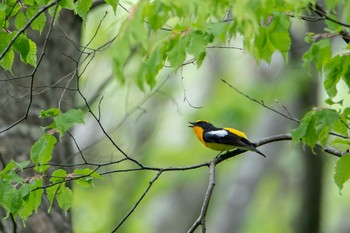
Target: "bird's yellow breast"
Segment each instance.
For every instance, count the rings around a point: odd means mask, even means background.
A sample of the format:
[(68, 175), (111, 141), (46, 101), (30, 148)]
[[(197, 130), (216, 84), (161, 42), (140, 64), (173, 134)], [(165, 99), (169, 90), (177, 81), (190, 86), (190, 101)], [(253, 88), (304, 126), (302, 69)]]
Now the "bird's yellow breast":
[(225, 144), (211, 143), (205, 143), (204, 145), (209, 148), (213, 150), (220, 151), (226, 151), (238, 148), (235, 146)]

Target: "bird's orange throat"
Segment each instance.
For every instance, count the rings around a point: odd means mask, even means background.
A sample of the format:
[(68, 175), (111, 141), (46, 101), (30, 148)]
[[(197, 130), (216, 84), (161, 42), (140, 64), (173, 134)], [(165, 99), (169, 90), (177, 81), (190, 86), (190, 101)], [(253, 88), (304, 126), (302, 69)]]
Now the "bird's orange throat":
[(203, 143), (205, 144), (204, 140), (203, 139), (203, 129), (201, 127), (195, 126), (193, 128), (194, 132), (199, 140)]

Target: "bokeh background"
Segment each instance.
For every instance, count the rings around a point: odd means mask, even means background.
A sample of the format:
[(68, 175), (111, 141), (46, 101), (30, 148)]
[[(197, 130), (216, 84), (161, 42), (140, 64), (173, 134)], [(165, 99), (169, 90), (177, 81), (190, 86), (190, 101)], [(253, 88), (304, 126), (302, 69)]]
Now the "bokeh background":
[[(113, 77), (112, 58), (114, 51), (112, 46), (97, 53), (80, 80), (81, 90), (87, 98), (95, 99), (92, 107), (95, 112), (100, 111), (102, 124), (118, 145), (131, 157), (150, 167), (177, 167), (194, 165), (212, 160), (218, 154), (200, 145), (187, 123), (199, 119), (206, 119), (218, 126), (233, 127), (245, 132), (253, 142), (272, 135), (290, 133), (298, 124), (281, 116), (240, 94), (222, 81), (223, 79), (245, 94), (280, 112), (289, 113), (299, 119), (313, 106), (322, 106), (326, 97), (322, 90), (322, 78), (315, 75), (311, 77), (301, 66), (301, 55), (308, 48), (303, 38), (310, 25), (294, 20), (292, 28), (293, 45), (287, 65), (279, 53), (274, 54), (271, 63), (257, 62), (242, 49), (241, 37), (236, 38), (225, 45), (237, 48), (208, 48), (206, 59), (199, 70), (193, 62), (185, 65), (174, 73), (172, 68), (164, 68), (157, 79), (157, 86), (152, 90), (140, 91), (134, 83), (132, 64), (126, 81), (123, 85)], [(287, 232), (350, 232), (350, 222), (346, 220), (350, 213), (349, 184), (340, 193), (333, 180), (336, 157), (322, 153), (313, 154), (300, 144), (289, 141), (269, 143), (259, 148), (268, 156), (267, 160), (254, 153), (248, 152), (217, 165), (216, 184), (207, 217), (207, 232), (240, 232), (244, 233), (267, 232), (272, 233)], [(145, 233), (166, 232), (186, 232), (198, 216), (208, 183), (208, 168), (203, 167), (196, 170), (165, 172), (154, 184), (145, 198), (123, 225), (120, 232), (141, 232)], [(112, 172), (94, 183), (94, 187), (88, 188), (74, 187), (74, 205), (72, 211), (74, 231), (78, 233), (91, 233), (110, 232), (125, 216), (142, 194), (157, 172), (151, 171), (136, 171), (132, 172)], [(89, 162), (102, 163), (122, 159), (123, 155), (119, 153), (105, 137), (92, 117), (87, 116), (85, 124), (75, 128), (74, 136)], [(94, 35), (98, 26), (103, 19), (98, 35), (91, 42), (90, 47), (97, 48), (114, 37), (121, 21), (128, 14), (119, 7), (116, 15), (107, 7), (100, 6), (89, 14), (83, 33), (82, 44), (89, 42)], [(103, 172), (114, 171), (134, 167), (129, 162), (103, 167)], [(321, 30), (323, 26), (312, 24), (313, 30)], [(77, 100), (76, 106), (85, 106), (81, 100)], [(339, 86), (340, 94), (346, 93), (346, 89)], [(334, 45), (343, 42), (334, 40)]]

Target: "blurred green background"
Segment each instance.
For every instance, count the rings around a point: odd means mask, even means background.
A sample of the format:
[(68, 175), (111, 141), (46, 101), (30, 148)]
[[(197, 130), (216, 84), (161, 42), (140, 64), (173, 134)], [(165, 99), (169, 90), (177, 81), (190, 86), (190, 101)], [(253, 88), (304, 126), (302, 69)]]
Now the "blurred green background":
[[(90, 64), (80, 82), (84, 96), (97, 99), (93, 105), (94, 112), (101, 111), (101, 122), (118, 145), (131, 157), (150, 167), (177, 167), (194, 165), (212, 160), (218, 154), (202, 146), (188, 126), (188, 122), (200, 119), (208, 120), (218, 126), (233, 127), (245, 132), (252, 142), (272, 135), (288, 133), (298, 125), (241, 95), (220, 80), (225, 80), (245, 94), (285, 114), (284, 107), (299, 120), (312, 104), (320, 106), (325, 98), (320, 87), (322, 80), (316, 78), (312, 79), (301, 69), (299, 53), (307, 49), (305, 43), (297, 41), (287, 66), (279, 53), (274, 54), (271, 64), (258, 63), (243, 51), (238, 49), (208, 49), (206, 59), (199, 71), (193, 63), (184, 66), (174, 73), (171, 68), (165, 68), (157, 78), (157, 86), (152, 90), (140, 91), (132, 78), (132, 67), (125, 84), (121, 85), (112, 75), (112, 49), (106, 49), (97, 54)], [(248, 152), (217, 165), (216, 184), (207, 217), (207, 232), (240, 232), (244, 233), (263, 232), (275, 233), (284, 232), (350, 232), (350, 223), (346, 220), (350, 213), (349, 185), (345, 185), (341, 195), (333, 180), (334, 169), (337, 158), (327, 154), (310, 155), (308, 149), (290, 141), (269, 143), (259, 148), (268, 158), (264, 158), (252, 152)], [(150, 232), (186, 232), (198, 216), (208, 184), (208, 167), (185, 171), (176, 171), (163, 173), (133, 213), (121, 227), (120, 232)], [(94, 187), (85, 189), (75, 185), (73, 213), (74, 230), (78, 233), (90, 233), (111, 232), (124, 217), (140, 197), (157, 173), (153, 171), (134, 171), (130, 172), (115, 172), (104, 176), (103, 180), (96, 181)], [(103, 163), (124, 158), (102, 134), (95, 121), (87, 116), (86, 124), (76, 128), (75, 137), (89, 162)], [(126, 15), (119, 8), (116, 16), (109, 11), (97, 36), (90, 45), (93, 49), (100, 46), (115, 36), (121, 19)], [(93, 36), (100, 21), (109, 8), (100, 7), (89, 14), (84, 30), (83, 44), (87, 43)], [(106, 172), (136, 167), (128, 161), (102, 168)], [(305, 33), (305, 29), (295, 21), (292, 30), (300, 34)], [(242, 48), (240, 37), (230, 42), (231, 46)], [(86, 132), (96, 132), (93, 137)], [(77, 106), (84, 105), (78, 99)], [(316, 220), (308, 216), (320, 216)], [(314, 230), (320, 224), (320, 231)], [(307, 229), (305, 225), (316, 227)]]

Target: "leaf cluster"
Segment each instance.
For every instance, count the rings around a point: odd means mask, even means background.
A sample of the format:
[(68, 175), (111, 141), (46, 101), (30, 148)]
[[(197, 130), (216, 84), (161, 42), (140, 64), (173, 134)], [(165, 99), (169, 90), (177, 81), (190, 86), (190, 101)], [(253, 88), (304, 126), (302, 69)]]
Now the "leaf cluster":
[[(58, 133), (60, 139), (73, 125), (83, 123), (83, 111), (76, 109), (71, 109), (63, 114), (59, 109), (53, 108), (48, 110), (42, 111), (40, 117), (45, 118), (52, 118), (53, 122), (50, 125), (43, 128), (46, 132), (33, 144), (30, 154), (30, 161), (26, 161), (18, 163), (12, 160), (6, 166), (0, 173), (0, 206), (4, 208), (7, 212), (7, 218), (11, 213), (15, 220), (18, 215), (24, 221), (37, 210), (41, 203), (42, 198), (44, 193), (50, 204), (48, 211), (49, 213), (52, 205), (55, 199), (62, 210), (68, 210), (72, 204), (72, 190), (67, 186), (67, 182), (73, 181), (82, 187), (87, 187), (91, 186), (95, 178), (101, 178), (101, 176), (93, 170), (89, 168), (82, 169), (78, 168), (69, 173), (65, 170), (60, 168), (49, 172), (48, 170), (51, 166), (49, 163), (52, 158), (54, 147), (57, 142), (55, 134)], [(20, 173), (27, 174), (23, 171), (35, 168), (36, 173), (32, 176), (22, 177)], [(30, 165), (32, 162), (35, 166)]]

